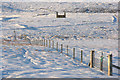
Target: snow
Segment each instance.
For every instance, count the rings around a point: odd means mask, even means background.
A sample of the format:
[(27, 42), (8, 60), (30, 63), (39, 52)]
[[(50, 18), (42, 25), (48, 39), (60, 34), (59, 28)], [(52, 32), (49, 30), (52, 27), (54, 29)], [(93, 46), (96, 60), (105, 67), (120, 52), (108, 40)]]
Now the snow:
[(101, 0), (96, 0), (98, 1), (94, 0), (73, 0), (75, 1), (71, 0), (28, 0), (30, 1), (26, 0), (0, 0), (3, 2), (39, 2), (37, 1), (42, 2), (119, 2), (119, 0), (103, 0), (105, 1)]
[(27, 28), (24, 26), (22, 26), (18, 24), (15, 24), (15, 26), (17, 26), (19, 28)]
[[(118, 53), (118, 25), (117, 21), (112, 20), (113, 16), (119, 14), (117, 13), (82, 13), (76, 12), (75, 8), (80, 7), (79, 3), (49, 3), (47, 6), (46, 3), (22, 3), (24, 4), (18, 3), (3, 3), (4, 7), (1, 18), (2, 18), (2, 30), (3, 34), (0, 36), (3, 40), (2, 51), (2, 64), (3, 62), (2, 68), (3, 78), (87, 78), (114, 78), (118, 76), (119, 75), (117, 71), (119, 71), (117, 69), (113, 68), (113, 76), (107, 76), (106, 72), (102, 72), (97, 68), (91, 69), (88, 65), (90, 57), (90, 52), (91, 50), (95, 50), (95, 57), (99, 59), (103, 51), (104, 61), (108, 62), (107, 61), (107, 55), (109, 54), (113, 54), (113, 63), (114, 65), (118, 65), (118, 58), (119, 60)], [(60, 49), (60, 45), (63, 44), (63, 54), (62, 54), (58, 52), (54, 49), (49, 48), (38, 45), (38, 46), (34, 44), (40, 44), (40, 39), (54, 40), (55, 44), (55, 49), (56, 47), (56, 42), (60, 43), (59, 44), (58, 48)], [(55, 11), (57, 11), (61, 13), (63, 9), (64, 8), (60, 8), (64, 6), (66, 10), (71, 12), (67, 12), (67, 17), (65, 18), (56, 18), (56, 14)], [(83, 64), (80, 63), (80, 51), (83, 50), (84, 56)], [(73, 60), (72, 57), (73, 48), (75, 48), (76, 58), (76, 60)], [(66, 56), (66, 48), (67, 44), (69, 47), (69, 56)], [(14, 41), (15, 37), (14, 38), (15, 34), (14, 31), (16, 32), (16, 36), (18, 41)], [(107, 7), (109, 6), (104, 3), (98, 4), (101, 5), (106, 5), (103, 7)], [(116, 8), (115, 3), (112, 4), (112, 5), (114, 9)], [(18, 44), (25, 44), (23, 45), (17, 45)], [(99, 5), (98, 8), (102, 8)], [(33, 45), (28, 45), (31, 43)], [(12, 45), (12, 44), (16, 44), (16, 45)], [(97, 5), (96, 3), (93, 4)], [(86, 5), (87, 7), (87, 2)], [(26, 34), (26, 39), (25, 37)]]
[(3, 66), (4, 71), (3, 72), (3, 78), (23, 78), (21, 77), (28, 78), (87, 78), (101, 78), (99, 77), (109, 78), (106, 73), (105, 75), (103, 72), (97, 71), (94, 69), (89, 68), (89, 66), (85, 66), (85, 65), (78, 63), (80, 62), (75, 61), (71, 58), (63, 54), (59, 53), (55, 50), (51, 50), (51, 49), (38, 46), (28, 46), (30, 47), (22, 46), (8, 46), (4, 45), (3, 48), (3, 54), (4, 58), (2, 58), (4, 63)]

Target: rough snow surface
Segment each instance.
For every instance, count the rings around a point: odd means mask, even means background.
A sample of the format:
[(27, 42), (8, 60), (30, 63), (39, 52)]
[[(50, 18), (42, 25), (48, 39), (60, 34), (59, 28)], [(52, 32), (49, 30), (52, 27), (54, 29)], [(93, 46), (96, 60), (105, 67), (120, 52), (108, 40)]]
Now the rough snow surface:
[[(92, 69), (88, 66), (90, 58), (90, 52), (91, 50), (95, 50), (95, 56), (99, 61), (102, 52), (103, 52), (104, 60), (106, 63), (108, 54), (112, 54), (113, 56), (113, 62), (111, 62), (115, 65), (118, 65), (118, 59), (120, 59), (118, 55), (118, 24), (116, 18), (117, 20), (117, 13), (79, 13), (79, 8), (83, 10), (85, 9), (80, 5), (77, 3), (49, 3), (47, 6), (46, 3), (22, 3), (24, 4), (18, 3), (3, 3), (3, 10), (2, 14), (0, 21), (2, 21), (2, 30), (0, 30), (2, 33), (1, 37), (0, 35), (0, 40), (3, 40), (3, 44), (1, 48), (2, 52), (2, 61), (0, 61), (3, 65), (1, 70), (4, 78), (59, 78), (111, 78), (119, 76), (117, 68), (113, 68), (113, 76), (107, 76), (107, 74), (103, 72), (101, 72), (97, 69)], [(54, 47), (56, 48), (56, 43), (57, 41), (59, 46), (58, 47), (60, 51), (60, 45), (63, 44), (63, 54), (61, 54), (53, 49), (33, 45), (36, 44), (40, 44), (41, 39), (53, 40), (55, 43)], [(111, 8), (116, 9), (116, 3), (110, 4), (105, 5), (105, 3), (95, 3), (95, 5), (98, 5), (99, 10), (103, 7), (108, 8), (113, 7)], [(56, 14), (55, 11), (57, 11), (61, 14), (64, 9), (68, 10), (66, 18), (56, 18)], [(83, 63), (87, 65), (80, 64), (80, 51), (83, 50), (84, 58)], [(76, 57), (77, 63), (76, 61), (72, 59), (73, 48), (75, 48)], [(69, 47), (69, 57), (65, 56), (66, 52), (66, 48), (67, 44)], [(15, 45), (22, 43), (26, 45), (23, 45), (15, 46), (11, 44), (13, 43), (17, 44)], [(88, 2), (84, 4), (87, 6)], [(30, 44), (31, 42), (32, 46), (27, 44)], [(15, 41), (15, 37), (16, 39), (18, 41)], [(93, 7), (92, 10), (94, 10)], [(55, 6), (50, 6), (53, 5)]]
[(87, 78), (101, 78), (99, 77), (109, 78), (106, 73), (105, 75), (103, 72), (97, 71), (94, 69), (88, 68), (90, 67), (85, 65), (78, 63), (80, 62), (75, 61), (71, 58), (70, 57), (65, 55), (66, 54), (59, 53), (55, 50), (50, 50), (52, 49), (36, 46), (27, 46), (29, 47), (23, 46), (3, 46), (3, 55), (2, 59), (4, 64), (3, 65), (3, 70), (2, 75), (3, 73), (3, 78), (36, 78)]

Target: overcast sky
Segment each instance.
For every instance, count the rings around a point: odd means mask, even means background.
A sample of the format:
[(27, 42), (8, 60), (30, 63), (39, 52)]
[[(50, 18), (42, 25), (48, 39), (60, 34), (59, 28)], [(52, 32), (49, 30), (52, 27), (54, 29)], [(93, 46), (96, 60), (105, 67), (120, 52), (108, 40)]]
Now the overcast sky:
[(7, 2), (19, 2), (24, 1), (22, 2), (26, 1), (24, 2), (31, 2), (32, 1), (37, 2), (35, 1), (44, 2), (119, 2), (120, 0), (2, 0), (0, 1)]

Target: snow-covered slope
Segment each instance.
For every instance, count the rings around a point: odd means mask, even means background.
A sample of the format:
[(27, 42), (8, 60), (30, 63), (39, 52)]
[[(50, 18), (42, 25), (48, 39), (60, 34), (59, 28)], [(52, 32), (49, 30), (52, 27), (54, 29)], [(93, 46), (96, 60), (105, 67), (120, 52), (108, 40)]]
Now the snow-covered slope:
[(89, 13), (94, 12), (92, 13), (98, 12), (96, 13), (100, 12), (102, 13), (104, 12), (108, 12), (112, 13), (113, 12), (117, 12), (118, 8), (118, 3), (116, 2), (110, 2), (112, 3), (108, 2), (104, 3), (100, 2), (97, 3), (93, 2), (68, 2), (70, 3), (66, 2), (6, 2), (8, 3), (3, 3), (3, 12), (24, 12), (22, 11), (27, 12), (39, 12), (52, 13), (56, 11), (62, 12), (64, 11), (72, 13), (76, 13), (83, 12), (83, 13), (85, 12)]
[[(105, 56), (104, 60), (107, 61), (107, 55), (112, 53), (113, 55), (113, 64), (118, 65), (118, 58), (119, 60), (118, 53), (118, 25), (117, 21), (118, 20), (114, 21), (113, 16), (117, 19), (117, 13), (80, 13), (78, 12), (91, 12), (90, 9), (93, 12), (96, 10), (92, 10), (95, 8), (101, 12), (101, 9), (105, 8), (106, 9), (111, 11), (112, 8), (117, 10), (117, 3), (90, 3), (88, 6), (88, 3), (48, 3), (46, 6), (46, 3), (23, 3), (17, 2), (19, 3), (3, 3), (3, 10), (1, 18), (2, 18), (2, 28), (3, 34), (0, 36), (10, 44), (10, 40), (14, 42), (15, 36), (16, 35), (18, 42), (18, 43), (23, 40), (26, 44), (36, 40), (45, 39), (53, 40), (56, 42), (54, 43), (59, 42), (59, 49), (61, 44), (63, 44), (65, 50), (64, 51), (66, 50), (66, 45), (69, 45), (69, 54), (71, 58), (72, 56), (72, 49), (75, 48), (76, 50), (76, 59), (79, 60), (80, 54), (79, 54), (81, 50), (83, 50), (85, 55), (84, 57), (85, 57), (84, 63), (88, 64), (91, 50), (95, 50), (95, 54), (97, 58), (100, 58), (101, 53), (103, 52), (104, 58)], [(52, 52), (48, 52), (48, 48), (46, 48), (35, 46), (30, 46), (26, 45), (20, 46), (15, 46), (6, 44), (6, 45), (3, 44), (2, 48), (3, 52), (2, 56), (3, 64), (3, 77), (6, 78), (6, 77), (13, 78), (19, 78), (17, 77), (25, 78), (30, 77), (31, 79), (34, 75), (35, 78), (41, 77), (45, 78), (50, 77), (48, 78), (55, 77), (61, 77), (59, 78), (72, 77), (85, 77), (93, 78), (100, 77), (98, 78), (108, 77), (107, 74), (102, 73), (93, 69), (91, 69), (87, 66), (80, 64), (76, 67), (77, 62), (73, 63), (75, 61), (70, 58), (60, 54), (52, 49), (51, 48)], [(56, 18), (56, 14), (55, 11), (61, 12), (59, 13), (62, 14), (62, 11), (67, 11), (66, 18)], [(118, 73), (116, 69), (113, 69), (113, 77), (117, 77)], [(26, 38), (29, 42), (25, 42), (23, 37), (24, 37), (27, 36)], [(60, 59), (63, 58), (63, 60)], [(87, 74), (90, 73), (89, 75)]]
[[(82, 64), (79, 64), (81, 63), (75, 61), (71, 58), (60, 53), (60, 54), (55, 50), (50, 50), (52, 49), (36, 46), (28, 46), (30, 47), (22, 46), (3, 46), (3, 57), (2, 59), (4, 63), (3, 66), (3, 78), (36, 78), (101, 78), (99, 77), (106, 78), (111, 78), (107, 76), (107, 74), (102, 73), (104, 72), (97, 71), (94, 69), (88, 68), (90, 67)], [(116, 76), (111, 77), (112, 78)]]

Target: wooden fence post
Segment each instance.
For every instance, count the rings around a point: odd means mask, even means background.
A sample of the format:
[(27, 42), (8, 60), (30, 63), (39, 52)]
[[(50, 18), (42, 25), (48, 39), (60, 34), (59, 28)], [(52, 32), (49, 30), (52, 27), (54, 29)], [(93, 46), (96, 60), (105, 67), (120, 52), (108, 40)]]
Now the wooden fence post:
[(45, 38), (44, 40), (44, 47), (45, 45)]
[(52, 47), (54, 50), (54, 41), (52, 41)]
[(100, 63), (100, 70), (103, 71), (103, 53), (101, 54)]
[(56, 49), (58, 52), (58, 41), (56, 44)]
[(67, 56), (68, 54), (68, 44), (67, 46)]
[(44, 44), (44, 40), (42, 38), (41, 43), (42, 47)]
[(83, 61), (83, 50), (81, 50), (81, 64)]
[(14, 29), (14, 40), (16, 40), (16, 31)]
[(40, 40), (41, 45), (42, 47), (42, 40)]
[(35, 43), (37, 45), (38, 45), (37, 40), (36, 38)]
[(42, 40), (42, 47), (43, 45), (43, 38)]
[(48, 41), (46, 39), (46, 48), (47, 46)]
[(63, 49), (63, 44), (61, 44), (61, 54)]
[(51, 46), (51, 40), (49, 40), (49, 49)]
[(93, 68), (94, 66), (94, 52), (96, 51), (91, 51), (90, 60), (90, 68)]
[(75, 48), (73, 48), (73, 59), (75, 59)]
[(112, 76), (112, 54), (111, 54), (109, 55), (108, 56), (108, 76)]
[(40, 41), (40, 47), (41, 45), (41, 39)]
[(37, 40), (36, 38), (35, 43), (37, 46)]
[(43, 39), (42, 41), (42, 47), (44, 44)]

